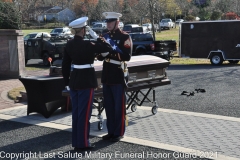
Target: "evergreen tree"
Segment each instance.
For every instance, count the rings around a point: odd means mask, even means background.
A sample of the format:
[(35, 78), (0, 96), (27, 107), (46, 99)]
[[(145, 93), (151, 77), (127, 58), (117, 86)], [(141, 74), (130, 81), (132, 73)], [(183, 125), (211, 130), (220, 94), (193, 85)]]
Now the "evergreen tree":
[(0, 1), (0, 29), (20, 29), (20, 18), (21, 14), (19, 13), (17, 9), (14, 5), (13, 3), (8, 2), (4, 2)]

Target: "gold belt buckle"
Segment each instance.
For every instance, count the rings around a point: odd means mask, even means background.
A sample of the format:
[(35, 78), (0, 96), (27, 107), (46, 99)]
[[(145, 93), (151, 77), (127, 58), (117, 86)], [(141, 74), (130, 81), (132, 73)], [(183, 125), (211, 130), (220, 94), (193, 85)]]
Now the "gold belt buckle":
[(110, 62), (110, 59), (108, 58), (104, 60), (107, 62)]

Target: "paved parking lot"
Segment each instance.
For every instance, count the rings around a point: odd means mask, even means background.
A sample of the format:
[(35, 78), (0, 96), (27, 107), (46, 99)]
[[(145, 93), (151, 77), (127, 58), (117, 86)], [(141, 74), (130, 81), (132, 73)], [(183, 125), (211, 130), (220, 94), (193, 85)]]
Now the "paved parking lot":
[[(137, 111), (133, 113), (129, 110), (128, 112), (129, 118), (129, 125), (126, 130), (126, 134), (124, 139), (111, 149), (106, 146), (99, 150), (106, 153), (114, 153), (114, 150), (120, 149), (125, 145), (129, 147), (127, 151), (123, 149), (120, 153), (125, 153), (131, 151), (137, 153), (144, 151), (156, 153), (168, 153), (172, 156), (162, 159), (178, 159), (174, 153), (194, 153), (210, 159), (240, 159), (240, 147), (239, 143), (240, 139), (240, 113), (238, 104), (240, 83), (238, 83), (239, 73), (238, 65), (233, 66), (229, 65), (220, 66), (202, 65), (191, 65), (187, 66), (181, 65), (171, 65), (167, 71), (169, 79), (173, 82), (171, 85), (156, 88), (157, 98), (157, 103), (159, 107), (157, 115), (152, 115), (151, 110), (152, 104), (146, 103), (143, 105), (147, 107), (138, 107)], [(0, 119), (7, 119), (13, 121), (28, 123), (35, 126), (35, 125), (46, 126), (56, 129), (61, 129), (71, 131), (71, 113), (61, 114), (57, 113), (48, 119), (46, 119), (36, 113), (26, 117), (26, 106), (20, 105), (16, 107), (0, 110)], [(92, 121), (91, 134), (96, 138), (91, 140), (101, 144), (103, 143), (97, 137), (106, 133), (105, 127), (102, 131), (97, 131), (97, 120), (93, 116)], [(198, 88), (207, 90), (203, 93), (196, 93), (192, 96), (181, 95), (182, 91), (191, 92)], [(194, 157), (185, 157), (181, 159), (197, 159)], [(7, 144), (2, 146), (5, 150), (9, 149)], [(127, 142), (137, 146), (130, 147)], [(69, 143), (64, 150), (69, 150)], [(154, 160), (155, 157), (147, 157)], [(56, 150), (49, 149), (48, 152)], [(0, 81), (0, 86), (1, 84), (5, 81)]]

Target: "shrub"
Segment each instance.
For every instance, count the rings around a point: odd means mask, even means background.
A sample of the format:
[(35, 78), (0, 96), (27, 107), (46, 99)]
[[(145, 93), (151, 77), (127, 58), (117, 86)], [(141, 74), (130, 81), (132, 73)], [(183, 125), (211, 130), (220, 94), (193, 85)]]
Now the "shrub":
[(191, 15), (189, 15), (185, 17), (187, 21), (195, 21), (195, 17)]
[(13, 3), (8, 2), (4, 2), (0, 1), (0, 29), (20, 29), (20, 19), (21, 15), (17, 8), (15, 7)]

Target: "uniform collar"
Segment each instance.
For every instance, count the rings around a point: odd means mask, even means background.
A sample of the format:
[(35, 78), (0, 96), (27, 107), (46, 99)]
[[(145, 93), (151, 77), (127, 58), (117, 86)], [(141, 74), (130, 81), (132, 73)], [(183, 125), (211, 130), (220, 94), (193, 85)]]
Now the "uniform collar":
[(78, 35), (74, 35), (74, 39), (82, 39), (84, 38)]
[(119, 28), (113, 31), (109, 31), (109, 34), (112, 36), (117, 33), (120, 33), (121, 31)]

